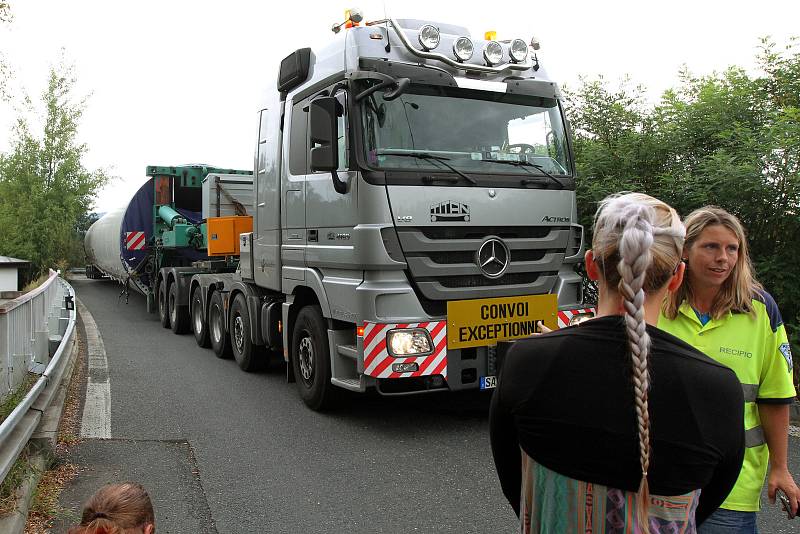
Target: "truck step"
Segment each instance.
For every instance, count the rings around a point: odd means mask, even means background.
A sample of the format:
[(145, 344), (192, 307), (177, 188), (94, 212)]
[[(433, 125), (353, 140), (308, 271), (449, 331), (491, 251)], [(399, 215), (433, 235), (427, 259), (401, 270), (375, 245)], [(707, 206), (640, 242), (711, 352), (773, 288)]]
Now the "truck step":
[(337, 351), (339, 355), (351, 358), (355, 360), (359, 359), (358, 358), (358, 351), (355, 345), (337, 345)]
[(339, 378), (331, 377), (331, 383), (335, 385), (351, 391), (360, 392), (364, 392), (366, 388), (361, 379), (357, 378)]

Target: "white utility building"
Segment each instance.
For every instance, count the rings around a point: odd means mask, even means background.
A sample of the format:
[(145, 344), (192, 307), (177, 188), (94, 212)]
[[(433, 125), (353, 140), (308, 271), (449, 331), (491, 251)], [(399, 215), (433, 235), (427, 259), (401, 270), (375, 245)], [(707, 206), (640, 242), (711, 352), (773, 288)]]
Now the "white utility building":
[(0, 291), (20, 291), (20, 271), (28, 269), (30, 265), (28, 261), (6, 256), (0, 256)]

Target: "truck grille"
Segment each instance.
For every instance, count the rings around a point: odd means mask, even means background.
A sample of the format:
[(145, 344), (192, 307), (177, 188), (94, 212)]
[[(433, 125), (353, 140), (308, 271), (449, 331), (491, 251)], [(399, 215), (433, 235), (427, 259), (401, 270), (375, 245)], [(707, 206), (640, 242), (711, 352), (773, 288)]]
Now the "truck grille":
[[(415, 285), (424, 298), (431, 301), (441, 301), (547, 293), (553, 289), (570, 236), (570, 227), (513, 227), (509, 228), (452, 226), (440, 227), (397, 228), (398, 235), (408, 266), (409, 273)], [(476, 253), (488, 236), (499, 237), (510, 250), (510, 262), (505, 272), (501, 277), (494, 279), (484, 276), (476, 261)]]

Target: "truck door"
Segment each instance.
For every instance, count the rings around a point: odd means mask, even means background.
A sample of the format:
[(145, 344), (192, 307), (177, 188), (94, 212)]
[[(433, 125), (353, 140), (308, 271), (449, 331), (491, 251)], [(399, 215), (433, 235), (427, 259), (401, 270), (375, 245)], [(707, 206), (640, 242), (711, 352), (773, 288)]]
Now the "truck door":
[(291, 280), (304, 280), (306, 235), (306, 211), (305, 207), (306, 179), (308, 172), (308, 112), (302, 108), (308, 105), (308, 100), (304, 99), (287, 108), (289, 129), (289, 135), (284, 135), (283, 161), (289, 164), (283, 166), (285, 171), (282, 175), (283, 206), (281, 210), (282, 223), (282, 277)]
[(334, 94), (339, 102), (342, 113), (338, 118), (339, 178), (348, 183), (348, 190), (344, 195), (335, 191), (330, 172), (319, 172), (308, 174), (306, 178), (306, 200), (305, 213), (308, 245), (306, 249), (306, 262), (309, 267), (328, 264), (345, 264), (352, 254), (352, 231), (357, 222), (357, 173), (349, 170), (349, 134), (347, 93), (343, 88)]

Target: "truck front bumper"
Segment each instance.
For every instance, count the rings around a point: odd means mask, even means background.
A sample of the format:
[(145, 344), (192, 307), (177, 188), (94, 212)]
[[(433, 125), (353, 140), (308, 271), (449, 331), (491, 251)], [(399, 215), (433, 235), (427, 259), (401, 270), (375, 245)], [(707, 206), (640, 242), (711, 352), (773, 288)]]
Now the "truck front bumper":
[[(378, 391), (384, 394), (401, 394), (441, 390), (483, 389), (487, 384), (485, 377), (495, 377), (504, 353), (513, 342), (503, 342), (493, 345), (456, 349), (447, 349), (447, 320), (412, 323), (365, 323), (363, 336), (358, 337), (359, 358), (358, 372), (377, 380)], [(427, 330), (433, 343), (432, 352), (423, 356), (395, 357), (390, 354), (387, 345), (387, 335), (392, 329), (418, 328)], [(558, 311), (558, 328), (563, 328), (578, 320), (592, 316), (595, 308), (575, 308)]]

